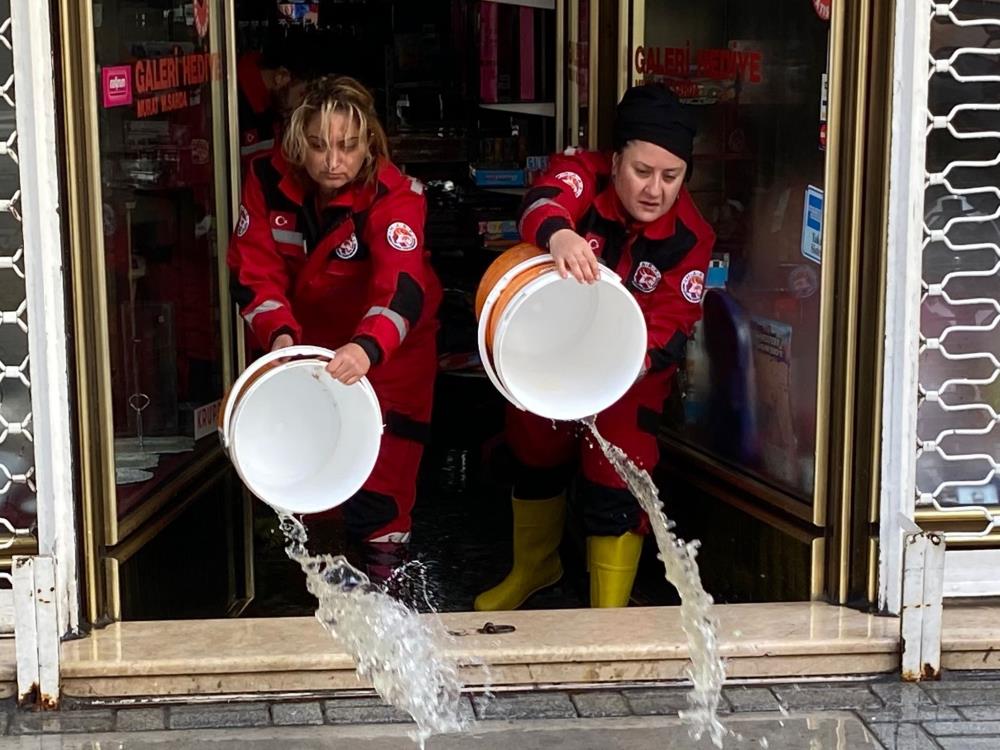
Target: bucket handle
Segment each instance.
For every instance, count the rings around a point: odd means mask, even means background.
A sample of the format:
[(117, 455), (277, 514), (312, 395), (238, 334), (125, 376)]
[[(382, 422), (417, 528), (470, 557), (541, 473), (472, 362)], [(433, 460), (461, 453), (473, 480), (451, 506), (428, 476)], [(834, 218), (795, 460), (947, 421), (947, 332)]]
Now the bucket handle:
[(307, 345), (294, 345), (267, 353), (250, 364), (237, 379), (226, 398), (218, 429), (223, 448), (228, 450), (230, 425), (233, 411), (239, 395), (247, 384), (256, 378), (260, 371), (271, 366), (276, 362), (282, 360), (311, 358), (329, 362), (334, 358), (334, 351), (320, 347)]

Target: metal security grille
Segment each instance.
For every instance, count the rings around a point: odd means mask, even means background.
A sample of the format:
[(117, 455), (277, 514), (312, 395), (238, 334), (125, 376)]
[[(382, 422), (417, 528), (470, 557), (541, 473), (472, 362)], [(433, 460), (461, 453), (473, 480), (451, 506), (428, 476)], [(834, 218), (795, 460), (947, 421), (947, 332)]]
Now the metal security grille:
[(11, 631), (12, 623), (8, 602), (12, 580), (9, 570), (11, 553), (33, 545), (33, 535), (36, 519), (36, 506), (28, 341), (28, 330), (23, 241), (20, 210), (20, 163), (18, 157), (10, 9), (10, 0), (0, 0), (0, 570), (0, 631)]
[(948, 540), (994, 539), (1000, 531), (1000, 186), (1000, 52), (1000, 3), (996, 0), (956, 0), (926, 3), (930, 30), (927, 149), (920, 340), (917, 485), (917, 506), (951, 514), (960, 508), (963, 525), (948, 533)]

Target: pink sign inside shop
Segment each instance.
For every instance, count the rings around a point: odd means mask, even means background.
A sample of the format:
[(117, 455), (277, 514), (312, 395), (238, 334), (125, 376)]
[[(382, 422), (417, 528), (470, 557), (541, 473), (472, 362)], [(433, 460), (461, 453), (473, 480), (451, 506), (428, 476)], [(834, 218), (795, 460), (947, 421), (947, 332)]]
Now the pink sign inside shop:
[(131, 105), (133, 101), (132, 76), (132, 69), (129, 65), (103, 67), (102, 73), (103, 106), (107, 108)]

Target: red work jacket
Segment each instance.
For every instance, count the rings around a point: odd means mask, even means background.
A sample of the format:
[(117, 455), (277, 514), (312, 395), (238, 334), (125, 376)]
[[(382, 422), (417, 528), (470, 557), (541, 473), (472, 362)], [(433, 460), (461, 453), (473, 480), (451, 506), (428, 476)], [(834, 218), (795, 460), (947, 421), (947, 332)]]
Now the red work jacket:
[(672, 209), (654, 223), (637, 223), (627, 215), (610, 180), (611, 155), (570, 149), (566, 153), (552, 157), (546, 174), (529, 190), (522, 207), (519, 229), (523, 239), (545, 249), (551, 236), (560, 229), (571, 228), (586, 239), (601, 262), (616, 272), (637, 300), (643, 312), (648, 331), (646, 370), (655, 372), (673, 367), (681, 361), (694, 325), (701, 317), (706, 274), (715, 240), (711, 226), (703, 219), (686, 189), (682, 188)]
[(353, 341), (363, 347), (377, 371), (389, 366), (399, 350), (425, 349), (432, 359), (441, 289), (424, 246), (426, 202), (421, 183), (405, 176), (392, 163), (382, 163), (373, 182), (348, 186), (323, 207), (307, 192), (298, 172), (277, 152), (253, 160), (246, 176), (238, 222), (226, 258), (232, 273), (233, 295), (258, 341), (267, 350), (279, 333), (289, 333), (296, 343), (304, 342), (334, 349)]

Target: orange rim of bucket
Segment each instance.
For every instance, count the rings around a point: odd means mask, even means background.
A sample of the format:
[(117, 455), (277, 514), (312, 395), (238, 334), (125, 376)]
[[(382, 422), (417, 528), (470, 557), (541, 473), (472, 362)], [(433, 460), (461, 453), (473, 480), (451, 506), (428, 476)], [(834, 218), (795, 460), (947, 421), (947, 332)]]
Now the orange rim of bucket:
[(542, 250), (535, 246), (528, 243), (520, 243), (507, 250), (491, 263), (482, 278), (478, 287), (475, 302), (475, 313), (478, 320), (482, 313), (487, 299), (490, 293), (499, 281), (519, 264), (534, 257), (544, 254)]
[[(529, 283), (555, 269), (555, 264), (551, 261), (531, 265), (515, 274), (501, 291), (489, 309), (485, 309), (487, 300), (497, 284), (509, 273), (516, 270), (518, 265), (544, 254), (539, 248), (528, 243), (522, 243), (511, 248), (494, 261), (487, 270), (477, 290), (476, 301), (476, 316), (486, 328), (485, 343), (487, 351), (492, 360), (493, 348), (493, 340), (504, 310), (514, 297)], [(485, 313), (486, 319), (481, 319)]]
[(526, 286), (533, 281), (555, 269), (555, 262), (547, 262), (528, 268), (514, 276), (500, 294), (493, 305), (489, 313), (489, 319), (487, 323), (487, 345), (491, 352), (493, 351), (493, 342), (504, 310), (515, 296)]

